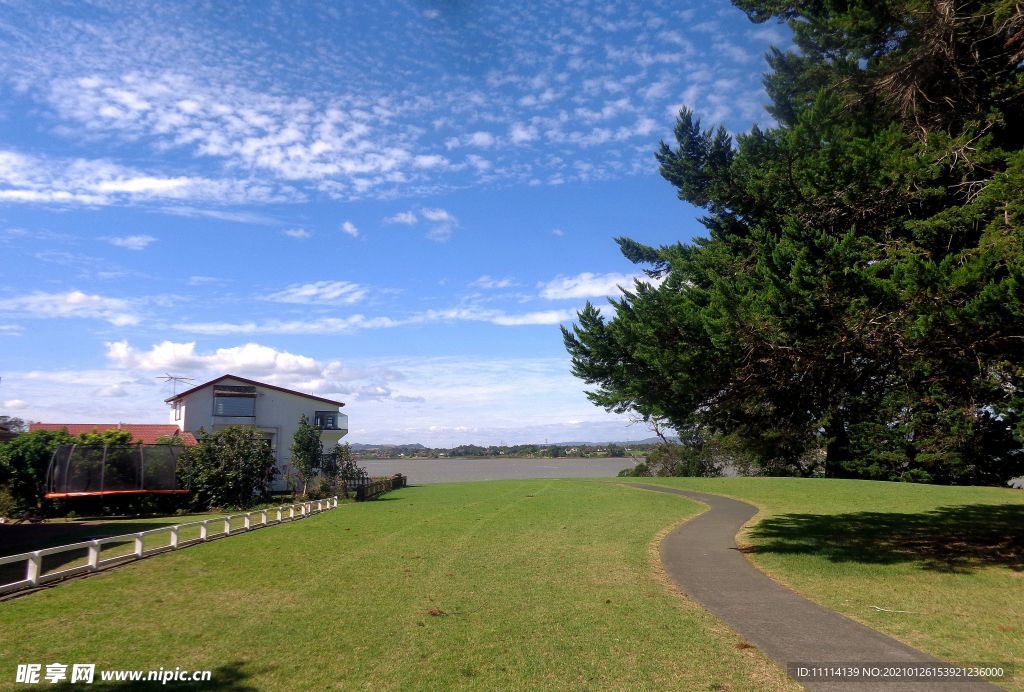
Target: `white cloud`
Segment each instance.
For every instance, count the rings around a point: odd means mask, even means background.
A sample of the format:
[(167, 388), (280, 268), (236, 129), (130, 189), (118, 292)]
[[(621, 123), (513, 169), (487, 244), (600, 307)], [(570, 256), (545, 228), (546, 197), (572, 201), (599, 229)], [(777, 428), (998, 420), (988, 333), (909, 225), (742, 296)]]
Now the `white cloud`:
[(450, 165), (448, 159), (440, 155), (418, 155), (413, 158), (413, 164), (416, 168), (425, 169), (441, 168)]
[(427, 238), (436, 242), (445, 242), (449, 240), (458, 224), (457, 218), (453, 214), (442, 208), (423, 208), (419, 210), (422, 217), (433, 224), (426, 235)]
[(132, 347), (125, 341), (107, 342), (107, 358), (110, 363), (119, 368), (136, 368), (152, 371), (189, 371), (198, 369), (223, 373), (295, 374), (314, 375), (322, 372), (322, 366), (314, 359), (254, 343), (228, 348), (220, 348), (208, 354), (196, 353), (195, 342), (180, 343), (165, 341), (155, 345), (149, 351), (140, 351)]
[(346, 220), (341, 224), (340, 229), (343, 233), (353, 237), (359, 237), (359, 231), (357, 227), (350, 221)]
[(26, 155), (12, 150), (0, 150), (0, 201), (53, 204), (78, 204), (95, 206), (173, 200), (207, 201), (219, 204), (285, 202), (300, 198), (292, 189), (260, 180), (177, 176), (165, 177), (150, 174), (104, 159), (65, 159)]
[(212, 209), (205, 209), (187, 206), (165, 206), (158, 210), (168, 214), (190, 218), (209, 218), (237, 223), (264, 225), (273, 225), (277, 223), (276, 219), (265, 215), (251, 212), (243, 212)]
[(0, 324), (0, 336), (20, 336), (24, 333), (24, 329), (21, 325), (9, 324)]
[(610, 296), (620, 293), (619, 286), (628, 290), (632, 289), (634, 281), (641, 276), (632, 274), (608, 273), (604, 274), (585, 272), (575, 276), (560, 276), (547, 282), (538, 283), (541, 297), (550, 300), (574, 299)]
[(94, 393), (95, 396), (105, 398), (117, 398), (129, 396), (130, 392), (121, 384), (115, 384), (97, 389)]
[(189, 277), (188, 284), (192, 286), (214, 285), (218, 284), (225, 283), (226, 279), (219, 277), (215, 277), (199, 275), (194, 275)]
[(413, 225), (417, 223), (418, 219), (415, 213), (411, 211), (407, 211), (405, 212), (401, 212), (389, 217), (383, 219), (384, 223), (393, 224)]
[(293, 238), (303, 240), (311, 238), (313, 234), (309, 230), (298, 228), (293, 229), (289, 229), (282, 231), (285, 235)]
[(470, 134), (467, 139), (468, 144), (474, 146), (487, 148), (492, 146), (495, 142), (494, 136), (491, 133), (482, 131), (478, 131)]
[(430, 310), (421, 317), (425, 321), (476, 321), (485, 322), (500, 326), (554, 325), (572, 319), (576, 316), (576, 311), (571, 309), (539, 311), (515, 314), (510, 314), (500, 310), (493, 310), (474, 307), (464, 307), (444, 310)]
[(519, 123), (513, 123), (510, 129), (509, 134), (511, 141), (516, 144), (520, 144), (532, 141), (538, 138), (539, 135), (536, 127)]
[(557, 237), (561, 237), (565, 235), (565, 231), (559, 228), (555, 228), (551, 230), (551, 234)]
[(483, 275), (470, 283), (469, 287), (484, 289), (496, 289), (507, 288), (515, 285), (512, 279), (508, 278), (498, 279), (487, 275)]
[(314, 335), (349, 334), (365, 330), (382, 329), (456, 321), (483, 322), (499, 326), (555, 325), (575, 318), (577, 310), (573, 309), (546, 310), (521, 313), (510, 313), (503, 310), (489, 309), (471, 305), (444, 309), (432, 309), (398, 318), (355, 314), (345, 317), (317, 317), (306, 320), (274, 320), (239, 322), (185, 322), (174, 324), (173, 328), (185, 333), (215, 336), (272, 334), (285, 335)]
[(422, 215), (427, 221), (440, 222), (450, 222), (455, 220), (454, 216), (444, 209), (438, 208), (424, 208), (420, 210)]
[(270, 320), (262, 322), (211, 322), (179, 323), (172, 326), (176, 329), (185, 333), (209, 335), (243, 335), (266, 334), (295, 335), (319, 335), (348, 334), (363, 330), (389, 328), (405, 325), (411, 322), (384, 317), (367, 317), (358, 313), (344, 318), (330, 317), (323, 317), (307, 320)]
[(104, 238), (108, 243), (122, 248), (139, 251), (144, 249), (158, 239), (149, 235), (129, 235), (131, 236), (108, 237)]
[(0, 311), (28, 318), (87, 318), (104, 320), (115, 326), (128, 326), (138, 324), (140, 320), (134, 301), (95, 294), (89, 294), (76, 290), (59, 293), (36, 292), (29, 294), (7, 298), (0, 302)]
[(296, 284), (263, 297), (268, 301), (285, 303), (302, 304), (347, 305), (361, 301), (367, 295), (368, 291), (365, 287), (355, 283), (344, 281), (330, 281), (326, 280), (302, 284)]
[(3, 405), (6, 410), (16, 411), (17, 410), (22, 410), (28, 407), (28, 402), (20, 399), (9, 399), (3, 401)]

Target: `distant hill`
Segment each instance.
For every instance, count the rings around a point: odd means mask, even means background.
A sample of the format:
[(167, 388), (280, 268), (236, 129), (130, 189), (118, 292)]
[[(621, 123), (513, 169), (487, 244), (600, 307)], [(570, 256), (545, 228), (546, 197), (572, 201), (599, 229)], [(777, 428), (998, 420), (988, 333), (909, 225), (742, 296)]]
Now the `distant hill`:
[(371, 451), (385, 449), (427, 449), (424, 445), (418, 443), (398, 444), (381, 444), (359, 443), (352, 443), (348, 446), (354, 451)]

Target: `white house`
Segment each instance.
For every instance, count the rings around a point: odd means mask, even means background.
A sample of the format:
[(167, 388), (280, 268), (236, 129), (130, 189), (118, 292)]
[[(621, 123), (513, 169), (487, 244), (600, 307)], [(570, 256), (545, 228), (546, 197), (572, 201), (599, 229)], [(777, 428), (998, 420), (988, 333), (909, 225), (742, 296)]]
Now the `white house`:
[(283, 480), (290, 472), (290, 447), (301, 415), (305, 414), (310, 423), (320, 428), (325, 453), (331, 451), (348, 431), (348, 417), (340, 411), (344, 403), (228, 374), (222, 376), (166, 399), (171, 408), (170, 421), (183, 431), (195, 434), (201, 428), (210, 432), (232, 425), (254, 426), (264, 434), (274, 453), (281, 474), (277, 485), (283, 488)]

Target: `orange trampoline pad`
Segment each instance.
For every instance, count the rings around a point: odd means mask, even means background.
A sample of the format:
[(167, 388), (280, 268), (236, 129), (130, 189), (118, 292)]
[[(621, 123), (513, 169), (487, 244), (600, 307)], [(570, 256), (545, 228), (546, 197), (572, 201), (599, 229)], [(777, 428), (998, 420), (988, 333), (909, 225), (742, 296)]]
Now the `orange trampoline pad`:
[(80, 492), (54, 493), (45, 494), (46, 499), (62, 499), (80, 497), (91, 497), (108, 496), (131, 495), (168, 494), (187, 494), (190, 490), (180, 489), (158, 490), (135, 489), (135, 490), (86, 491)]

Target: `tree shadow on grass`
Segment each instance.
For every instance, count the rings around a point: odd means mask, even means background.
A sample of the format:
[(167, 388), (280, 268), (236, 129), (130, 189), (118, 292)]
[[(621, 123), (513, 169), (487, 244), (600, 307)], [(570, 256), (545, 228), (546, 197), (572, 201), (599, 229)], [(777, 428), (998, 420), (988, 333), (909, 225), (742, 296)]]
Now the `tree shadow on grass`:
[[(162, 689), (171, 690), (226, 690), (232, 692), (257, 692), (260, 688), (247, 682), (257, 672), (262, 673), (271, 669), (264, 667), (259, 670), (252, 670), (250, 662), (236, 661), (211, 670), (211, 680), (207, 682), (197, 681), (169, 681), (165, 683), (158, 681), (110, 682), (100, 683), (100, 671), (98, 667), (95, 676), (95, 683), (121, 691)], [(50, 684), (49, 689), (64, 690), (81, 689), (81, 684), (72, 685), (64, 683), (54, 686)], [(187, 669), (190, 674), (193, 670)]]
[(1019, 572), (1024, 570), (1024, 504), (985, 505), (976, 504), (944, 507), (921, 513), (858, 512), (832, 515), (814, 514), (787, 514), (768, 517), (752, 528), (751, 537), (756, 544), (743, 550), (749, 553), (805, 554), (821, 555), (833, 562), (856, 562), (872, 564), (919, 563), (925, 569), (955, 573), (966, 573), (985, 566), (1004, 566)]

